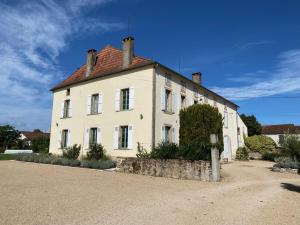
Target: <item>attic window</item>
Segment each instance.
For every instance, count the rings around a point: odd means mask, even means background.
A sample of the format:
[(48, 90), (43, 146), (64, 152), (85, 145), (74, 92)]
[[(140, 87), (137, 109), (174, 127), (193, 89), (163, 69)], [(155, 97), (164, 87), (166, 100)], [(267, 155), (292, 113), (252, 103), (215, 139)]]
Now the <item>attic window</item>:
[(67, 89), (66, 92), (66, 96), (69, 96), (70, 94), (70, 89)]

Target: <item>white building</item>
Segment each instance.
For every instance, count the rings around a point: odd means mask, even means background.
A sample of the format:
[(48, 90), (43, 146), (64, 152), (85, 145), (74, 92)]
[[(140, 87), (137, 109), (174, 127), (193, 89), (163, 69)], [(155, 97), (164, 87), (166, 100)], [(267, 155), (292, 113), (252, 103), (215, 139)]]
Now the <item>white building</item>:
[(134, 52), (134, 41), (132, 37), (123, 39), (123, 50), (108, 46), (97, 52), (93, 49), (89, 50), (87, 56), (87, 63), (81, 67), (65, 80), (53, 88), (53, 102), (50, 147), (50, 153), (61, 154), (61, 148), (77, 144), (83, 145), (82, 154), (86, 153), (91, 143), (101, 143), (111, 156), (136, 156), (137, 142), (141, 143), (145, 148), (150, 150), (154, 146), (164, 140), (168, 140), (179, 143), (179, 112), (181, 108), (196, 104), (209, 104), (218, 108), (224, 119), (224, 158), (230, 160), (235, 157), (235, 150), (244, 143), (243, 136), (247, 134), (247, 129), (237, 113), (237, 105), (201, 85), (201, 73), (194, 73), (192, 80), (155, 61), (136, 56)]

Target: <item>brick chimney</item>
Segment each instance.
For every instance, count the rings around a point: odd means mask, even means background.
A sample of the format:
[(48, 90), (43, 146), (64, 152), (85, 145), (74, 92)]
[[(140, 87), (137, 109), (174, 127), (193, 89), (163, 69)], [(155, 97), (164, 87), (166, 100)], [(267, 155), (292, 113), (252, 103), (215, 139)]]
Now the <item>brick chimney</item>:
[(86, 70), (86, 77), (90, 76), (93, 70), (93, 68), (96, 62), (96, 50), (94, 49), (90, 49), (89, 51), (88, 49), (87, 55)]
[(134, 38), (130, 36), (128, 37), (123, 39), (122, 44), (123, 42), (123, 68), (128, 68), (132, 62), (134, 55)]
[(192, 78), (193, 82), (198, 83), (196, 84), (202, 85), (202, 76), (201, 72), (196, 72), (192, 74)]

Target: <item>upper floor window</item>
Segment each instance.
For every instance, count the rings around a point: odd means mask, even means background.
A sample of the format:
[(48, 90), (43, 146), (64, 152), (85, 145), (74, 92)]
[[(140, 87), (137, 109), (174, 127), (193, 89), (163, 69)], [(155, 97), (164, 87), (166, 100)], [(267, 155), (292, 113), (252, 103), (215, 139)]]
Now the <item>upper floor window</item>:
[(171, 95), (171, 91), (167, 89), (165, 91), (165, 111), (170, 112), (172, 111), (171, 105), (172, 105)]
[(121, 92), (121, 110), (129, 110), (129, 88), (125, 88), (127, 89), (122, 89)]
[(128, 88), (126, 88), (119, 90), (121, 89), (117, 89), (115, 97), (115, 111), (124, 111), (133, 109), (134, 105), (134, 88), (132, 87)]
[(95, 94), (91, 96), (91, 114), (97, 114), (98, 112), (99, 96), (99, 94)]
[(70, 89), (67, 89), (66, 92), (66, 96), (69, 96), (70, 94)]
[(165, 74), (165, 84), (167, 87), (171, 87), (171, 76), (169, 74)]
[(179, 109), (184, 109), (186, 106), (186, 96), (182, 95), (181, 96), (181, 100), (180, 98), (181, 104), (181, 108)]
[(183, 81), (181, 81), (181, 93), (186, 93), (186, 83)]
[(68, 100), (66, 100), (62, 103), (61, 114), (61, 118), (67, 118), (71, 117), (71, 102), (68, 98)]
[(224, 112), (224, 127), (227, 128), (228, 128), (228, 113), (226, 109)]

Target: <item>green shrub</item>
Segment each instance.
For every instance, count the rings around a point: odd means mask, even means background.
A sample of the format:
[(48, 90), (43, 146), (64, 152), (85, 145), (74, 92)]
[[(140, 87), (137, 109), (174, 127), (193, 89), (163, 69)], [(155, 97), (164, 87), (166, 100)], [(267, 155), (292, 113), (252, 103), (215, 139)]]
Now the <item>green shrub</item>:
[(94, 144), (90, 146), (90, 150), (87, 153), (87, 159), (90, 160), (99, 160), (105, 157), (105, 151), (104, 147), (100, 144)]
[(222, 116), (219, 112), (218, 109), (207, 104), (197, 104), (180, 111), (180, 129), (179, 133), (180, 139), (180, 151), (179, 155), (184, 158), (190, 159), (205, 160), (209, 160), (211, 156), (211, 151), (210, 134), (217, 134), (218, 138), (218, 142), (216, 146), (220, 151), (220, 155), (223, 150), (223, 121)]
[(236, 152), (236, 159), (241, 160), (249, 160), (249, 153), (246, 147), (239, 147)]
[(173, 143), (165, 142), (161, 142), (154, 148), (152, 150), (150, 154), (150, 158), (159, 159), (174, 159), (178, 158), (178, 156), (179, 148), (177, 144)]
[(286, 134), (283, 139), (281, 143), (282, 149), (282, 154), (288, 157), (289, 157), (295, 161), (300, 161), (300, 137), (297, 135), (290, 134)]
[(81, 148), (81, 145), (78, 145), (76, 144), (74, 145), (70, 148), (64, 149), (63, 152), (63, 158), (72, 159), (77, 159), (79, 156)]
[(290, 158), (286, 157), (281, 157), (277, 159), (276, 160), (277, 163), (273, 166), (276, 167), (283, 168), (300, 169), (300, 163), (298, 162), (296, 162)]
[(12, 154), (4, 154), (0, 153), (0, 160), (15, 160), (17, 156), (18, 155)]
[(102, 160), (98, 161), (94, 160), (85, 160), (81, 162), (81, 166), (85, 168), (100, 169), (108, 169), (116, 167), (116, 163), (114, 161), (110, 160)]
[(245, 140), (245, 144), (249, 149), (249, 150), (253, 152), (257, 152), (261, 153), (263, 158), (267, 158), (266, 159), (270, 157), (272, 153), (276, 153), (277, 151), (276, 143), (269, 137), (268, 137), (261, 135), (253, 135), (255, 136), (247, 137)]
[(137, 158), (148, 158), (150, 157), (150, 153), (148, 153), (148, 152), (140, 143), (139, 141), (137, 144), (138, 145), (137, 148), (137, 155), (136, 153)]

